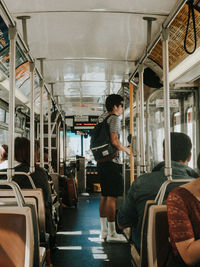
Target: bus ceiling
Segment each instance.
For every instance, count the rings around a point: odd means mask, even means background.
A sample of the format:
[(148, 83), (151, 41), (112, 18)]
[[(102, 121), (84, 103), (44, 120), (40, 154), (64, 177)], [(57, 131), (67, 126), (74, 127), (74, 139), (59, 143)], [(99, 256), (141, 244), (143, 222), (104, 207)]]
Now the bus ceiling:
[[(153, 91), (148, 88), (162, 88), (162, 45), (160, 40), (162, 27), (170, 27), (169, 50), (169, 80), (171, 84), (193, 83), (199, 75), (198, 66), (200, 49), (199, 40), (194, 37), (200, 26), (196, 24), (196, 29), (193, 21), (198, 21), (200, 16), (197, 3), (190, 11), (186, 2), (173, 0), (167, 1), (116, 1), (83, 1), (62, 1), (56, 2), (52, 0), (44, 1), (19, 0), (17, 1), (7, 0), (1, 3), (1, 45), (0, 49), (1, 61), (1, 71), (8, 79), (8, 62), (7, 58), (9, 42), (8, 37), (8, 25), (12, 25), (16, 22), (19, 35), (17, 45), (17, 66), (18, 70), (17, 85), (20, 94), (29, 99), (29, 83), (27, 75), (28, 69), (28, 61), (35, 60), (37, 69), (43, 74), (44, 82), (59, 108), (65, 111), (65, 115), (100, 115), (104, 109), (104, 103), (106, 95), (120, 92), (123, 85), (131, 80), (137, 84), (137, 69), (140, 63), (145, 64), (145, 89), (148, 95)], [(184, 46), (184, 38), (187, 49), (192, 52), (196, 42), (195, 52), (189, 57)], [(35, 86), (39, 84), (40, 75), (36, 75)], [(21, 44), (20, 36), (24, 36), (24, 49)], [(155, 83), (150, 79), (154, 76)], [(189, 19), (189, 13), (193, 19)], [(41, 70), (41, 58), (43, 64)], [(5, 85), (7, 80), (2, 81)], [(6, 86), (1, 85), (1, 89)]]

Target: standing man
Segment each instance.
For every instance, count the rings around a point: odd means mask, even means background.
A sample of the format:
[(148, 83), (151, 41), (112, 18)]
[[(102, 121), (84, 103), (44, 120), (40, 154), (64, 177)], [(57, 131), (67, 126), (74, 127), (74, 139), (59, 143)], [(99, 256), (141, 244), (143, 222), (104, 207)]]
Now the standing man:
[[(99, 208), (100, 215), (101, 229), (100, 239), (106, 239), (106, 241), (111, 243), (118, 242), (127, 242), (124, 236), (116, 233), (115, 224), (116, 206), (117, 202), (117, 198), (123, 194), (123, 185), (122, 170), (122, 166), (119, 155), (119, 151), (123, 151), (130, 155), (130, 148), (123, 146), (119, 139), (120, 128), (121, 128), (119, 116), (123, 113), (123, 99), (120, 95), (112, 94), (107, 97), (105, 105), (106, 105), (107, 113), (103, 115), (99, 118), (99, 122), (106, 118), (109, 126), (110, 134), (110, 138), (112, 145), (117, 148), (117, 152), (114, 157), (104, 162), (97, 162), (98, 170), (100, 179), (102, 195)], [(108, 228), (107, 225), (107, 220), (108, 222)]]

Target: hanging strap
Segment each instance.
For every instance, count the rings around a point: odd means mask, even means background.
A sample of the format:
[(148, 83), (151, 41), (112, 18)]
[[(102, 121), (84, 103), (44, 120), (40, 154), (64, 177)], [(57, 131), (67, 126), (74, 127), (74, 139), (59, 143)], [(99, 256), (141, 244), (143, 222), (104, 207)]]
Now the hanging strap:
[[(189, 54), (193, 54), (195, 52), (197, 44), (196, 28), (195, 19), (194, 8), (193, 4), (194, 0), (190, 0), (187, 2), (188, 6), (188, 18), (186, 30), (184, 41), (184, 47), (185, 51)], [(190, 12), (192, 15), (193, 30), (194, 34), (194, 49), (191, 51), (190, 52), (187, 48), (187, 40), (188, 32), (190, 21)]]

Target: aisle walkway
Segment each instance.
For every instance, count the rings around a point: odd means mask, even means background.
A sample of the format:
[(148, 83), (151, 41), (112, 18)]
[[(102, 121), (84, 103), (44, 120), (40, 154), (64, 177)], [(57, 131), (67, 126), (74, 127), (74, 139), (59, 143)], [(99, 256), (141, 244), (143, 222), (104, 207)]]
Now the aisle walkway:
[(88, 197), (83, 197), (79, 198), (78, 208), (67, 208), (63, 210), (63, 217), (59, 231), (57, 235), (57, 244), (58, 248), (53, 256), (53, 261), (54, 267), (91, 267), (89, 266), (100, 267), (108, 266), (117, 267), (131, 267), (130, 249), (128, 244), (110, 244), (103, 242), (102, 244), (99, 240), (100, 226), (98, 210), (99, 202), (99, 197), (92, 196)]

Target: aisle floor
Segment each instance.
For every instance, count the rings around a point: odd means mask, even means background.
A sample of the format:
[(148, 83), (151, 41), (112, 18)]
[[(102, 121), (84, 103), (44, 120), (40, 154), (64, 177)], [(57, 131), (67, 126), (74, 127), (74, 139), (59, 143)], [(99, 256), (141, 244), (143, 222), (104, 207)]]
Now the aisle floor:
[(130, 248), (129, 244), (109, 244), (105, 242), (100, 242), (99, 238), (100, 230), (99, 212), (98, 210), (100, 198), (94, 195), (95, 196), (84, 197), (80, 197), (77, 208), (67, 208), (63, 209), (63, 214), (56, 240), (57, 244), (57, 248), (53, 255), (52, 259), (54, 267), (64, 267), (68, 266), (73, 267), (88, 267), (92, 266), (99, 267), (109, 266), (116, 267), (131, 267), (131, 263)]

